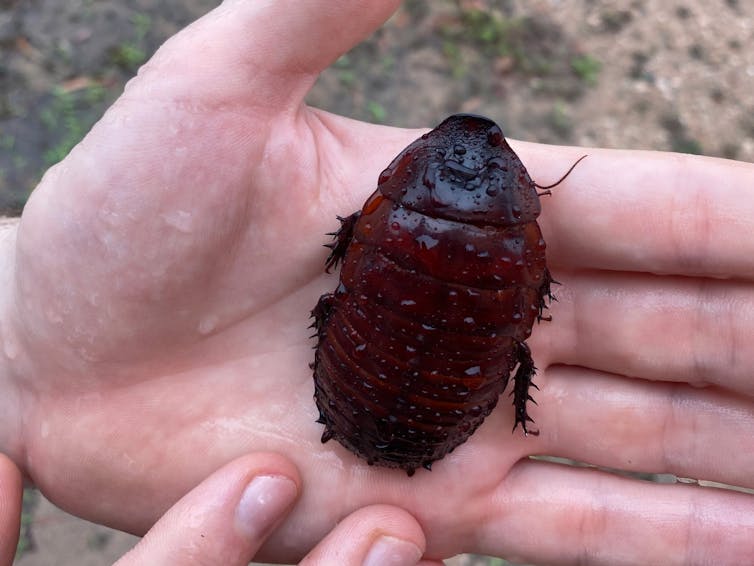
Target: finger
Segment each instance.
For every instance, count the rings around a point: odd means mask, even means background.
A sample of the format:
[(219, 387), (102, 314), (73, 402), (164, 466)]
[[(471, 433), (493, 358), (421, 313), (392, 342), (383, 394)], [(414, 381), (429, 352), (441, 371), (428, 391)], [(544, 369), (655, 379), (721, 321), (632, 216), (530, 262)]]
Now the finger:
[(606, 467), (639, 472), (671, 473), (681, 477), (715, 481), (741, 487), (754, 488), (754, 452), (748, 448), (754, 435), (754, 402), (716, 388), (697, 388), (686, 385), (662, 384), (621, 377), (584, 369), (559, 366), (549, 368), (538, 381), (541, 391), (536, 394), (538, 405), (531, 411), (539, 427), (540, 437), (522, 447), (529, 454), (551, 454)]
[[(239, 105), (278, 109), (295, 107), (299, 104), (319, 73), (343, 53), (365, 38), (387, 19), (400, 3), (396, 0), (316, 0), (312, 1), (280, 0), (273, 2), (250, 2), (246, 0), (226, 0), (217, 8), (166, 43), (139, 74), (148, 77), (169, 71), (170, 81), (161, 81), (159, 92), (191, 93), (191, 97), (204, 99), (213, 105), (222, 104), (231, 112)], [(140, 79), (129, 86), (135, 93), (148, 86), (153, 95), (155, 82)]]
[(551, 264), (585, 268), (754, 279), (754, 237), (754, 165), (720, 159), (667, 153), (573, 148), (559, 148), (529, 144), (514, 144), (535, 180), (542, 184), (554, 178), (581, 155), (589, 154), (562, 184), (553, 190), (552, 197), (542, 199), (544, 210), (541, 218)]
[(23, 486), (21, 473), (12, 461), (5, 454), (0, 454), (0, 565), (11, 565), (14, 558), (18, 541), (20, 528)]
[(426, 548), (426, 541), (421, 527), (413, 516), (402, 509), (386, 505), (374, 505), (354, 512), (337, 525), (301, 562), (301, 566), (327, 566), (333, 564), (346, 566), (353, 565), (376, 566), (380, 565), (411, 566), (418, 564)]
[(750, 377), (754, 364), (754, 350), (747, 342), (748, 337), (754, 336), (754, 285), (737, 281), (600, 272), (555, 273), (563, 284), (556, 291), (558, 301), (552, 305), (553, 322), (540, 327), (533, 340), (548, 343), (546, 363), (560, 363), (648, 379), (691, 383), (695, 385), (716, 385), (754, 397), (754, 383)]
[(253, 454), (238, 459), (218, 470), (180, 500), (158, 521), (137, 546), (118, 562), (119, 566), (150, 564), (161, 565), (247, 565), (267, 537), (282, 520), (293, 505), (298, 495), (300, 481), (296, 470), (288, 461), (274, 454)]
[(517, 464), (492, 496), (484, 520), (477, 525), (477, 552), (504, 557), (515, 562), (564, 565), (571, 564), (661, 564), (665, 566), (696, 564), (734, 565), (749, 564), (754, 553), (754, 500), (751, 496), (726, 490), (682, 485), (657, 484), (624, 478), (598, 471), (528, 460)]

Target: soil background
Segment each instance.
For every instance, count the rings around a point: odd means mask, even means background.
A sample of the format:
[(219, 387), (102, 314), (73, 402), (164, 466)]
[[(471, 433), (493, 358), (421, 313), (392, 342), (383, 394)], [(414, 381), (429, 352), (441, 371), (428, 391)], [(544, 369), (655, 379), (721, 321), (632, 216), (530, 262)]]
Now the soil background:
[[(310, 104), (356, 118), (405, 127), (433, 127), (449, 114), (461, 111), (485, 114), (499, 122), (508, 137), (548, 143), (697, 153), (754, 162), (754, 3), (734, 0), (408, 0), (386, 25), (324, 72), (309, 97)], [(120, 93), (125, 82), (167, 37), (218, 4), (208, 0), (68, 0), (0, 0), (0, 213), (18, 213), (46, 168), (63, 158)], [(27, 491), (17, 565), (109, 565), (135, 543), (136, 538), (69, 517), (32, 490)], [(448, 562), (457, 565), (502, 564), (501, 560), (462, 556)]]

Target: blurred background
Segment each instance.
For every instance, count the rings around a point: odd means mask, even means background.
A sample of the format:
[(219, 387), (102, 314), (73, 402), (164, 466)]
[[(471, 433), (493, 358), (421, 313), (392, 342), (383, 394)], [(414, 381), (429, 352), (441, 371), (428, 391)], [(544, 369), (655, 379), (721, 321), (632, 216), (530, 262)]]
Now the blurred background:
[[(754, 3), (736, 0), (408, 0), (386, 25), (326, 70), (309, 96), (310, 104), (366, 121), (409, 127), (433, 127), (449, 114), (461, 111), (485, 114), (499, 122), (508, 137), (547, 143), (696, 153), (754, 162)], [(121, 92), (125, 84), (166, 38), (217, 5), (218, 1), (202, 0), (0, 0), (0, 214), (17, 214), (46, 169), (62, 159)], [(17, 565), (108, 565), (133, 545), (135, 538), (68, 517), (31, 490), (27, 492)], [(502, 560), (465, 556), (453, 560), (453, 566), (502, 565)]]

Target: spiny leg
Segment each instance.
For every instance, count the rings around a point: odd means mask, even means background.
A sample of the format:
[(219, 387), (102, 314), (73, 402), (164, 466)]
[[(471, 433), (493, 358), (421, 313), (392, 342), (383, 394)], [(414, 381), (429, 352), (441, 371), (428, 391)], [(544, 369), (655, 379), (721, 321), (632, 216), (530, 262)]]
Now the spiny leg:
[(514, 378), (514, 388), (512, 394), (514, 398), (513, 404), (515, 409), (515, 419), (513, 432), (520, 423), (525, 435), (531, 434), (535, 436), (539, 435), (539, 430), (528, 430), (528, 423), (533, 423), (534, 421), (528, 414), (526, 406), (528, 401), (537, 403), (529, 393), (529, 387), (539, 388), (531, 381), (536, 372), (529, 347), (523, 341), (516, 344), (519, 365)]
[[(311, 316), (314, 320), (310, 327), (315, 329), (315, 333), (312, 337), (316, 336), (318, 340), (315, 346), (315, 361), (309, 366), (314, 370), (315, 388), (315, 400), (318, 408), (319, 416), (315, 422), (326, 425), (321, 437), (322, 444), (327, 442), (335, 436), (323, 408), (322, 397), (318, 382), (319, 347), (325, 336), (325, 329), (332, 312), (335, 298), (333, 294), (328, 293), (321, 296), (316, 306), (311, 312)], [(354, 227), (361, 213), (357, 212), (345, 218), (337, 217), (341, 224), (337, 232), (330, 233), (334, 238), (334, 242), (325, 246), (332, 250), (326, 262), (326, 271), (328, 272), (344, 259), (348, 247), (353, 237)]]
[(358, 211), (345, 218), (339, 216), (337, 217), (341, 224), (340, 228), (335, 232), (327, 234), (334, 236), (334, 242), (324, 245), (332, 250), (326, 261), (326, 272), (330, 272), (331, 269), (336, 267), (344, 259), (348, 246), (353, 238), (354, 228), (357, 221), (362, 211)]
[[(315, 307), (309, 315), (314, 319), (309, 328), (313, 328), (316, 332), (310, 337), (318, 337), (320, 342), (324, 335), (324, 329), (331, 315), (334, 302), (334, 296), (331, 292), (321, 295)], [(318, 344), (314, 347), (317, 348)]]
[(327, 442), (333, 438), (334, 434), (328, 427), (326, 427), (322, 434), (321, 439), (321, 443), (324, 443), (323, 444)]
[(547, 268), (545, 268), (543, 278), (542, 285), (540, 286), (539, 293), (538, 315), (537, 317), (538, 321), (543, 321), (541, 320), (549, 321), (553, 318), (549, 315), (544, 315), (544, 310), (548, 309), (548, 302), (556, 301), (557, 300), (552, 293), (551, 286), (560, 282), (555, 281)]
[(321, 442), (325, 443), (331, 439), (334, 435), (331, 423), (323, 409), (324, 406), (323, 401), (323, 395), (318, 381), (317, 371), (315, 368), (315, 394), (314, 396), (319, 415), (315, 422), (319, 424), (325, 425), (321, 438)]
[(321, 436), (321, 442), (324, 444), (334, 437), (334, 433), (331, 420), (328, 417), (324, 409), (325, 403), (323, 400), (324, 396), (319, 383), (318, 380), (317, 370), (315, 368), (315, 394), (314, 396), (319, 415), (315, 422), (324, 425), (324, 429)]

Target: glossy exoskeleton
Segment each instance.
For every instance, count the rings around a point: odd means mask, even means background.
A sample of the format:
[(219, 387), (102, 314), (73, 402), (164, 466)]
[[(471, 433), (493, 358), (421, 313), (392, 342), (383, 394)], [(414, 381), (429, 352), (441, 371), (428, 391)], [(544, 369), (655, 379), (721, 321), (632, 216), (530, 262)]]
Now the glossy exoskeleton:
[(323, 295), (312, 312), (318, 340), (314, 364), (315, 397), (324, 429), (322, 443), (332, 438), (373, 465), (404, 468), (410, 476), (419, 465), (426, 468), (465, 441), (492, 411), (514, 370), (513, 400), (516, 425), (529, 434), (527, 404), (535, 368), (527, 343), (534, 321), (542, 318), (553, 281), (545, 262), (545, 243), (536, 220), (541, 211), (537, 186), (494, 122), (474, 115), (453, 115), (402, 151), (379, 177), (377, 189), (359, 211), (341, 220), (326, 264), (328, 270), (343, 262), (336, 292)]

